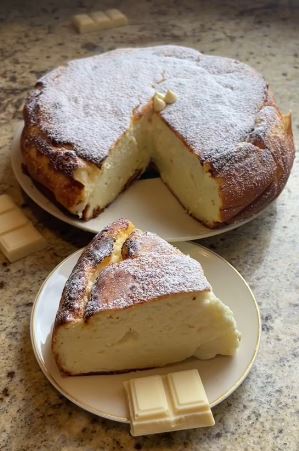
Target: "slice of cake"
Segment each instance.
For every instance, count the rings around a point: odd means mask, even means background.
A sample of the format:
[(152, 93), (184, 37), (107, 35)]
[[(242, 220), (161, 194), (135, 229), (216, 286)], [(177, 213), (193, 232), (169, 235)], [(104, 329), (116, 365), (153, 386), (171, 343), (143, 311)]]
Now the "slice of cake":
[(59, 369), (70, 375), (126, 371), (132, 369), (158, 367), (194, 356), (200, 359), (212, 358), (218, 354), (233, 355), (238, 346), (240, 337), (231, 310), (214, 295), (199, 263), (154, 234), (136, 229), (132, 223), (127, 220), (121, 219), (110, 225), (97, 235), (83, 252), (66, 283), (57, 314), (52, 339), (52, 347)]

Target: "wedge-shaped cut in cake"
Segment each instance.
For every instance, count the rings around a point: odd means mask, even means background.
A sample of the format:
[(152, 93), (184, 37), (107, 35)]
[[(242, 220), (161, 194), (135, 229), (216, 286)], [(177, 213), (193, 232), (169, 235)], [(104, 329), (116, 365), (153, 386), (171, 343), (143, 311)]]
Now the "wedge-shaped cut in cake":
[(127, 220), (122, 219), (117, 221), (98, 234), (83, 252), (66, 283), (57, 314), (52, 339), (52, 347), (58, 367), (65, 373), (72, 375), (125, 371), (135, 369), (158, 367), (194, 356), (200, 359), (212, 358), (218, 354), (233, 355), (238, 347), (240, 336), (231, 310), (214, 295), (199, 263), (154, 234), (138, 230)]

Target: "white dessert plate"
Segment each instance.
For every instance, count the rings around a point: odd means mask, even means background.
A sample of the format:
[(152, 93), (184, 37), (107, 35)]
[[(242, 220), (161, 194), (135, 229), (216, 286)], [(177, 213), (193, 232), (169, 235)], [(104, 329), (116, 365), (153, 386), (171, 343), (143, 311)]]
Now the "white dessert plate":
[(95, 234), (108, 224), (122, 217), (128, 217), (139, 228), (156, 233), (168, 241), (182, 241), (200, 239), (220, 234), (236, 228), (256, 218), (259, 215), (254, 215), (248, 219), (215, 229), (209, 229), (188, 215), (180, 204), (159, 178), (145, 179), (136, 181), (97, 217), (86, 222), (75, 218), (60, 209), (43, 194), (32, 181), (30, 177), (23, 172), (22, 165), (23, 160), (20, 148), (20, 135), (24, 124), (20, 122), (15, 129), (15, 134), (12, 146), (11, 159), (12, 168), (16, 178), (21, 187), (32, 200), (43, 209), (55, 217), (73, 226)]
[(67, 398), (82, 408), (99, 416), (122, 422), (129, 422), (127, 405), (123, 388), (123, 381), (135, 377), (153, 374), (163, 374), (168, 372), (186, 369), (197, 368), (202, 379), (211, 406), (215, 406), (229, 396), (242, 382), (248, 374), (253, 364), (258, 350), (260, 337), (260, 318), (257, 304), (249, 287), (240, 274), (227, 262), (221, 257), (209, 250), (199, 245), (188, 243), (180, 243), (176, 245), (185, 253), (190, 255), (201, 263), (208, 279), (211, 283), (216, 294), (226, 304), (232, 309), (239, 329), (242, 335), (240, 347), (234, 357), (217, 357), (210, 360), (202, 361), (192, 358), (180, 363), (161, 368), (113, 375), (100, 375), (67, 377), (60, 374), (53, 357), (51, 350), (51, 340), (52, 330), (56, 313), (64, 285), (79, 257), (82, 250), (77, 251), (62, 262), (52, 271), (41, 287), (34, 304), (31, 317), (31, 339), (36, 358), (42, 370), (53, 386)]

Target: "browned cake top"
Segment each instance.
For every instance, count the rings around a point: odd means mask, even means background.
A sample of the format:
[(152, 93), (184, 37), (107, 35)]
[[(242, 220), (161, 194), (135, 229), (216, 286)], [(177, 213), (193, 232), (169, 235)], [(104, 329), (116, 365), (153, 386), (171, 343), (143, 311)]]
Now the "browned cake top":
[(71, 153), (98, 165), (105, 159), (111, 148), (129, 127), (134, 113), (139, 111), (150, 102), (156, 91), (165, 92), (171, 88), (178, 96), (176, 103), (166, 107), (160, 114), (169, 125), (203, 161), (209, 161), (216, 165), (221, 166), (229, 161), (238, 144), (247, 141), (250, 133), (254, 128), (257, 114), (264, 103), (267, 93), (267, 86), (262, 76), (246, 65), (231, 59), (213, 56), (206, 56), (195, 50), (176, 46), (159, 46), (139, 49), (120, 49), (97, 56), (73, 61), (52, 71), (39, 80), (37, 88), (28, 99), (26, 109), (26, 119), (31, 125), (35, 125), (58, 146), (65, 145), (69, 151), (70, 161), (74, 164)]
[(90, 300), (85, 309), (85, 317), (88, 317), (101, 310), (109, 310), (126, 308), (136, 304), (171, 295), (183, 293), (203, 291), (211, 289), (198, 262), (182, 253), (154, 234), (137, 230), (129, 238), (132, 251), (128, 252), (126, 258), (120, 262), (106, 267), (100, 274), (91, 292)]
[(56, 325), (76, 320), (87, 319), (99, 311), (116, 310), (130, 307), (137, 304), (180, 293), (199, 292), (209, 290), (210, 286), (205, 277), (200, 264), (195, 260), (185, 255), (155, 234), (138, 230), (127, 220), (118, 220), (96, 236), (82, 254), (67, 281), (65, 286), (56, 319)]

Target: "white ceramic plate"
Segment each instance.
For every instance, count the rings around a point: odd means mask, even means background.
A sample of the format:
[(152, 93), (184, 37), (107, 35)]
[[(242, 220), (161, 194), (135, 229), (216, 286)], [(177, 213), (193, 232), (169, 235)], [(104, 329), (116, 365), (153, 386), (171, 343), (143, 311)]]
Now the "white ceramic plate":
[(221, 257), (209, 250), (201, 246), (189, 243), (181, 243), (176, 246), (200, 262), (217, 296), (232, 309), (237, 322), (238, 328), (242, 335), (241, 343), (238, 351), (234, 357), (219, 357), (206, 361), (201, 361), (192, 358), (182, 363), (171, 365), (164, 368), (134, 372), (123, 374), (74, 377), (65, 377), (61, 376), (55, 363), (51, 350), (51, 337), (54, 320), (64, 285), (82, 251), (78, 251), (66, 259), (55, 268), (45, 281), (38, 294), (33, 307), (31, 319), (31, 339), (36, 358), (42, 370), (54, 387), (70, 400), (84, 409), (100, 416), (122, 422), (128, 422), (128, 412), (122, 382), (133, 377), (154, 374), (160, 374), (184, 369), (197, 368), (201, 376), (211, 406), (215, 406), (227, 397), (238, 387), (248, 374), (257, 354), (260, 337), (260, 318), (257, 304), (249, 287), (240, 274), (227, 262)]
[(236, 228), (254, 219), (257, 214), (243, 221), (221, 227), (213, 230), (207, 228), (188, 215), (179, 203), (162, 182), (159, 178), (139, 180), (134, 183), (97, 217), (86, 222), (75, 218), (62, 211), (45, 196), (22, 170), (22, 156), (19, 143), (23, 122), (16, 126), (11, 155), (11, 164), (16, 178), (21, 187), (32, 200), (43, 209), (55, 217), (71, 225), (92, 233), (96, 233), (104, 228), (108, 224), (122, 217), (127, 217), (139, 228), (156, 233), (168, 241), (180, 241), (200, 239), (223, 233)]

